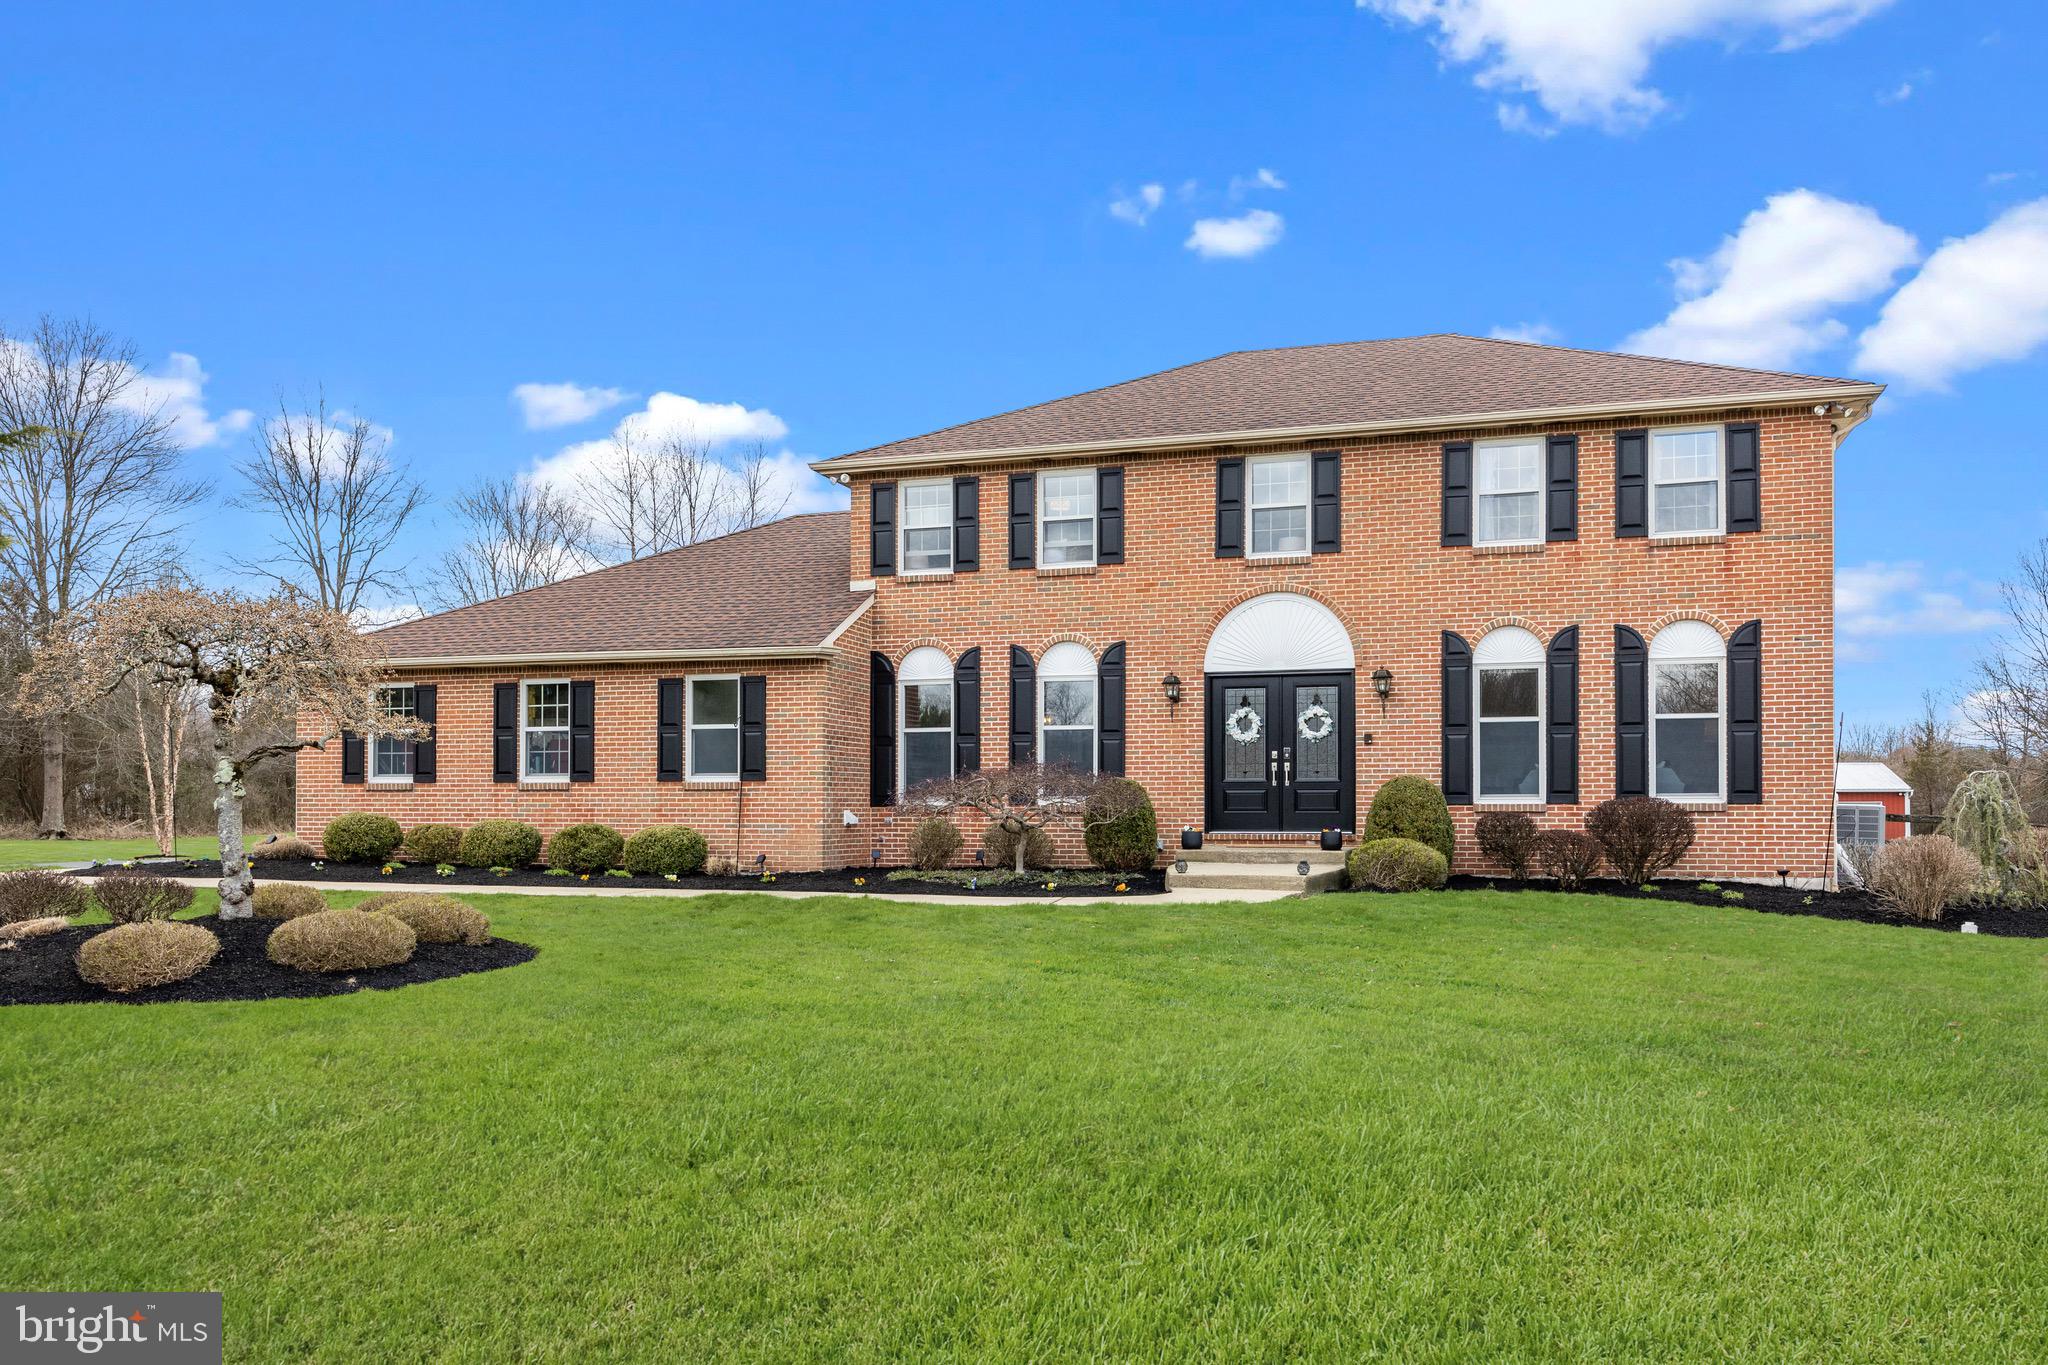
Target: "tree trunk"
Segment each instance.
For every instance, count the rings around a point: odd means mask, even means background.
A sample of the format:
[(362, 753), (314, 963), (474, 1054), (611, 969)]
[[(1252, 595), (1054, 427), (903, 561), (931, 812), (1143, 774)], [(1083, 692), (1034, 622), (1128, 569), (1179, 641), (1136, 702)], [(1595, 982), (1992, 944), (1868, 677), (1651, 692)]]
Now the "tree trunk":
[(1016, 832), (1013, 857), (1014, 863), (1014, 871), (1021, 876), (1026, 870), (1029, 828), (1018, 821), (1019, 827)]
[(51, 715), (43, 720), (41, 729), (43, 796), (38, 838), (66, 839), (65, 800), (66, 737), (64, 717)]
[(246, 793), (238, 768), (222, 743), (215, 743), (214, 785), (219, 851), (222, 873), (219, 883), (219, 916), (222, 920), (253, 917), (252, 895), (253, 881), (245, 854), (242, 803)]

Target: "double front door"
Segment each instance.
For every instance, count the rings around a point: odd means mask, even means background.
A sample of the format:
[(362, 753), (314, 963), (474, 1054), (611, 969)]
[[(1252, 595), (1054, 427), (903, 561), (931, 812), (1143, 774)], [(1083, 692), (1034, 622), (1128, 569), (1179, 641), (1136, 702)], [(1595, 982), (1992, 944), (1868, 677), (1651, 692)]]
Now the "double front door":
[(1353, 674), (1340, 673), (1209, 676), (1206, 680), (1206, 827), (1213, 831), (1315, 831), (1330, 827), (1349, 831), (1354, 828)]

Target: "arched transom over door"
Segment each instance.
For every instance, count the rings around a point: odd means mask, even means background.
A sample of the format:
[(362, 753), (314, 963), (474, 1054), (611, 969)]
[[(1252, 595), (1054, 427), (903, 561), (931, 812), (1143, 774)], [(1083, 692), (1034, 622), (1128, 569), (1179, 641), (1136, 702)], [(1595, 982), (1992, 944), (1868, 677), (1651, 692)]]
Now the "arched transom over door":
[(1205, 771), (1207, 828), (1217, 831), (1313, 831), (1329, 828), (1351, 830), (1355, 823), (1353, 720), (1355, 654), (1347, 631), (1329, 608), (1301, 594), (1275, 593), (1254, 598), (1231, 610), (1215, 628), (1205, 655), (1206, 724)]

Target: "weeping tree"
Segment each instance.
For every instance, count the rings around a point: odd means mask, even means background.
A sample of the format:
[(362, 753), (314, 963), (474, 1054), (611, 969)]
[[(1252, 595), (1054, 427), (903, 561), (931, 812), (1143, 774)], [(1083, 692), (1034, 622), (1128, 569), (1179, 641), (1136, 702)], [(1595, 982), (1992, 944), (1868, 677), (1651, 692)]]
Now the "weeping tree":
[(1980, 897), (2033, 900), (2041, 891), (2044, 878), (2043, 853), (2010, 773), (2000, 770), (1982, 770), (1970, 774), (1955, 789), (1948, 802), (1939, 830), (1975, 857), (1982, 868), (1982, 879), (1975, 891)]
[(1014, 872), (1024, 873), (1030, 832), (1057, 827), (1075, 827), (1085, 834), (1091, 827), (1118, 822), (1149, 802), (1141, 786), (1112, 776), (1087, 773), (1059, 764), (1020, 763), (1007, 767), (964, 771), (915, 785), (903, 795), (903, 808), (929, 807), (932, 811), (963, 807), (977, 812), (1014, 837)]
[[(323, 746), (346, 731), (423, 736), (425, 726), (372, 712), (372, 696), (380, 677), (379, 657), (370, 637), (357, 633), (346, 614), (312, 602), (288, 589), (266, 598), (182, 586), (164, 586), (108, 600), (69, 618), (22, 679), (16, 704), (33, 716), (75, 708), (81, 695), (118, 689), (133, 679), (193, 696), (210, 723), (212, 779), (222, 875), (219, 884), (221, 918), (249, 917), (253, 883), (245, 853), (242, 809), (247, 775), (259, 764)], [(298, 714), (297, 734), (281, 738), (268, 722), (279, 712)]]

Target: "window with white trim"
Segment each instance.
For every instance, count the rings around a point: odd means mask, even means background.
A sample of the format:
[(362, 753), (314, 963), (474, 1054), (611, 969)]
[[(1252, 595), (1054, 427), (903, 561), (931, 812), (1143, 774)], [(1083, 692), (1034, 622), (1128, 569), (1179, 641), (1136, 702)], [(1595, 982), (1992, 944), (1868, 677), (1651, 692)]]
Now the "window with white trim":
[(1474, 753), (1475, 790), (1478, 800), (1521, 801), (1541, 800), (1543, 795), (1542, 692), (1543, 646), (1531, 632), (1517, 627), (1502, 627), (1483, 636), (1474, 652), (1477, 706)]
[(523, 688), (521, 751), (523, 777), (540, 781), (568, 780), (570, 773), (570, 684), (567, 680), (525, 681)]
[(1048, 649), (1038, 665), (1039, 717), (1038, 751), (1040, 763), (1067, 767), (1082, 773), (1096, 772), (1098, 755), (1098, 707), (1099, 693), (1097, 661), (1086, 647), (1067, 640)]
[(687, 706), (687, 776), (693, 780), (737, 780), (739, 775), (740, 738), (739, 733), (739, 678), (731, 676), (689, 678)]
[(954, 688), (952, 663), (944, 653), (936, 648), (920, 647), (906, 656), (898, 671), (899, 745), (899, 796), (926, 781), (951, 777), (954, 770)]
[(1836, 806), (1837, 842), (1845, 846), (1865, 845), (1874, 846), (1881, 845), (1884, 839), (1885, 810), (1881, 804), (1859, 803), (1847, 803)]
[(1718, 534), (1723, 529), (1722, 484), (1725, 471), (1721, 427), (1653, 431), (1650, 435), (1650, 535)]
[(901, 487), (901, 572), (910, 574), (950, 572), (953, 568), (953, 496), (951, 479), (904, 483)]
[(1475, 450), (1474, 488), (1477, 505), (1474, 538), (1476, 544), (1524, 544), (1541, 542), (1541, 512), (1543, 451), (1541, 439), (1532, 437), (1476, 443)]
[(1097, 472), (1090, 470), (1047, 472), (1038, 478), (1039, 504), (1039, 564), (1048, 567), (1094, 565), (1096, 554)]
[(1253, 557), (1309, 553), (1310, 495), (1310, 456), (1302, 454), (1256, 458), (1249, 462), (1249, 498), (1247, 508), (1249, 554)]
[[(373, 732), (370, 742), (369, 781), (402, 783), (411, 781), (414, 773), (415, 741), (403, 735)], [(373, 710), (384, 717), (404, 721), (416, 719), (416, 693), (412, 684), (393, 684), (377, 687), (373, 700)]]
[(1651, 707), (1649, 749), (1652, 795), (1674, 800), (1717, 801), (1723, 797), (1725, 690), (1725, 643), (1713, 628), (1693, 619), (1674, 623), (1658, 633), (1649, 649)]

